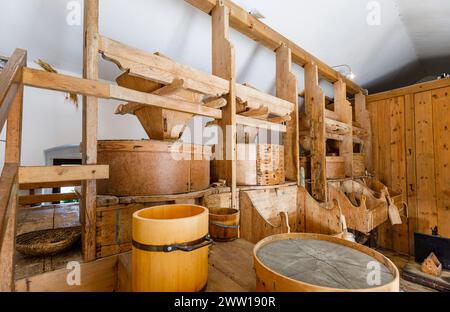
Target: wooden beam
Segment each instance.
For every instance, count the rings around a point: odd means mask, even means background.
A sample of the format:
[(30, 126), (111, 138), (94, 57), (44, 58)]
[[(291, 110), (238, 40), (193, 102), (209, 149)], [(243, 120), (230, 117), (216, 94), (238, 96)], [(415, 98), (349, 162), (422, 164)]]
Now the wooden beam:
[(22, 130), (22, 123), (23, 101), (23, 93), (24, 89), (23, 85), (20, 85), (17, 90), (11, 107), (8, 115), (8, 119), (6, 135), (5, 160), (6, 163), (11, 163), (20, 164), (21, 156)]
[(11, 163), (5, 163), (3, 167), (2, 172), (0, 178), (0, 246), (3, 241), (3, 237), (7, 224), (7, 220), (6, 216), (8, 212), (8, 208), (11, 201), (11, 197), (13, 197), (14, 185), (17, 176), (17, 172), (18, 168), (17, 164)]
[(235, 54), (233, 45), (229, 42), (229, 10), (221, 3), (214, 8), (212, 15), (212, 74), (228, 81), (229, 85), (228, 87), (227, 104), (222, 110), (222, 119), (218, 122), (222, 133), (219, 136), (219, 145), (217, 151), (221, 152), (221, 156), (217, 162), (217, 172), (218, 178), (226, 180), (227, 184), (231, 189), (231, 208), (237, 208), (236, 164), (236, 146), (237, 142), (236, 121), (236, 82), (235, 59)]
[(3, 237), (3, 241), (0, 248), (0, 292), (7, 291), (14, 291), (14, 284), (15, 262), (15, 249), (16, 232), (17, 198), (16, 194), (17, 190), (17, 184), (14, 185), (15, 189), (10, 199), (8, 211), (6, 218), (7, 219), (5, 232)]
[(262, 129), (266, 129), (272, 131), (283, 132), (284, 134), (287, 130), (287, 127), (284, 125), (267, 121), (253, 118), (239, 115), (236, 115), (236, 124), (252, 127)]
[(310, 131), (311, 143), (311, 192), (313, 197), (319, 201), (326, 202), (327, 200), (326, 162), (326, 132), (324, 112), (325, 108), (325, 96), (318, 82), (318, 68), (316, 64), (309, 64), (311, 63), (305, 65), (305, 108), (311, 123)]
[[(346, 84), (342, 80), (338, 80), (334, 85), (335, 111), (338, 116), (339, 120), (347, 125), (352, 130), (352, 108), (350, 103), (347, 99), (347, 91)], [(345, 173), (347, 177), (353, 177), (353, 134), (351, 130), (350, 133), (344, 136), (343, 141), (339, 145), (340, 156), (344, 157), (345, 165)]]
[(109, 179), (109, 165), (82, 165), (80, 166), (52, 166), (30, 167), (20, 167), (18, 176), (20, 184), (51, 182), (61, 182), (79, 180), (84, 180)]
[(56, 193), (52, 194), (41, 194), (31, 195), (19, 196), (19, 205), (31, 205), (40, 203), (53, 202), (65, 201), (74, 200), (78, 200), (79, 198), (77, 194), (75, 193)]
[[(148, 52), (142, 51), (105, 37), (101, 37), (99, 50), (102, 54), (104, 58), (113, 62), (118, 65), (120, 69), (128, 71), (132, 74), (141, 77), (164, 84), (170, 84), (176, 79), (182, 79), (187, 89), (213, 96), (221, 96), (229, 93), (229, 81), (218, 74), (214, 74), (214, 69), (212, 75), (175, 62), (171, 60)], [(262, 106), (266, 106), (272, 114), (283, 116), (292, 112), (293, 108), (292, 103), (247, 86), (235, 83), (235, 95), (243, 102), (247, 102), (248, 107), (253, 108), (258, 108)]]
[(119, 99), (126, 101), (137, 103), (141, 103), (166, 109), (189, 113), (209, 117), (216, 119), (220, 119), (222, 116), (222, 112), (218, 109), (212, 108), (205, 106), (167, 97), (150, 94), (129, 89), (118, 86), (111, 85), (110, 93), (112, 98)]
[[(97, 81), (99, 78), (99, 65), (98, 58), (99, 36), (99, 0), (86, 0), (84, 4), (84, 48), (83, 53), (83, 78)], [(96, 259), (96, 179), (87, 180), (82, 183), (82, 199), (80, 203), (80, 217), (82, 225), (82, 246), (83, 256), (85, 261), (92, 261)], [(84, 96), (83, 101), (82, 144), (81, 142), (82, 161), (83, 165), (95, 165), (97, 162), (97, 142), (98, 120), (98, 101), (97, 97), (91, 96)]]
[(20, 87), (20, 83), (22, 71), (22, 67), (26, 65), (26, 51), (20, 49), (16, 49), (13, 54), (9, 59), (5, 67), (0, 74), (0, 131), (2, 130), (8, 117), (9, 111), (14, 102), (16, 97), (16, 93)]
[(363, 129), (367, 132), (367, 136), (363, 138), (364, 145), (363, 146), (364, 150), (363, 151), (365, 155), (365, 162), (366, 168), (369, 172), (373, 172), (372, 155), (372, 130), (371, 123), (370, 114), (366, 106), (366, 97), (364, 93), (359, 93), (355, 95), (355, 118), (356, 122), (360, 124)]
[(23, 83), (28, 86), (66, 92), (72, 92), (84, 95), (108, 99), (113, 99), (123, 101), (129, 101), (143, 106), (147, 105), (176, 111), (185, 112), (217, 119), (221, 118), (221, 112), (220, 110), (201, 105), (157, 95), (141, 92), (110, 84), (97, 81), (68, 76), (27, 68), (23, 68)]
[(48, 182), (28, 183), (24, 183), (19, 185), (19, 189), (22, 190), (32, 190), (50, 188), (73, 187), (71, 186), (81, 186), (81, 181), (79, 180), (77, 181), (70, 181), (52, 182)]
[(290, 115), (291, 120), (287, 122), (286, 131), (284, 138), (284, 151), (285, 173), (286, 179), (300, 183), (299, 169), (300, 165), (299, 162), (300, 157), (299, 152), (299, 136), (298, 121), (299, 117), (298, 108), (298, 89), (296, 76), (291, 72), (292, 64), (292, 57), (291, 50), (286, 46), (284, 45), (276, 50), (276, 96), (292, 103), (295, 107)]
[(367, 96), (367, 102), (375, 102), (396, 97), (408, 94), (413, 94), (432, 90), (437, 89), (444, 88), (450, 86), (450, 78), (444, 78), (446, 79), (435, 80), (427, 82), (417, 84), (384, 92), (382, 92), (370, 95)]
[(212, 10), (219, 2), (223, 1), (225, 5), (230, 11), (230, 25), (235, 29), (250, 38), (260, 43), (271, 50), (274, 51), (284, 44), (292, 51), (293, 62), (303, 67), (306, 63), (315, 63), (318, 67), (319, 75), (332, 83), (342, 78), (346, 83), (351, 93), (357, 93), (363, 90), (356, 83), (346, 78), (326, 64), (303, 49), (250, 14), (240, 7), (229, 0), (184, 0), (207, 14), (211, 14)]

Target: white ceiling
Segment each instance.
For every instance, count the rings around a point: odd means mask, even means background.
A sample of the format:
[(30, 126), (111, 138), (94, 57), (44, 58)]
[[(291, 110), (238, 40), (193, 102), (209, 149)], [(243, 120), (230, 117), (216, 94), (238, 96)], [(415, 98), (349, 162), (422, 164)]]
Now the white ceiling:
[[(376, 90), (414, 82), (427, 75), (450, 71), (450, 0), (377, 0), (381, 7), (381, 25), (371, 27), (367, 22), (367, 0), (318, 0), (312, 1), (300, 0), (239, 0), (240, 4), (250, 8), (256, 8), (266, 16), (265, 22), (303, 47), (330, 65), (349, 64), (357, 76), (355, 80), (363, 86)], [(100, 32), (104, 35), (151, 52), (160, 51), (177, 61), (210, 72), (211, 53), (210, 40), (210, 17), (181, 0), (100, 0)], [(2, 15), (0, 22), (0, 55), (10, 55), (16, 47), (28, 49), (30, 62), (42, 58), (57, 68), (81, 74), (82, 66), (82, 26), (69, 26), (66, 22), (68, 0), (0, 0)], [(273, 92), (275, 60), (274, 54), (233, 30), (231, 38), (236, 47), (237, 59), (237, 73), (239, 82), (248, 82), (265, 91)], [(101, 62), (101, 78), (113, 80), (119, 73), (112, 64)], [(295, 71), (300, 75), (302, 70), (296, 67)], [(299, 81), (300, 88), (304, 82)]]

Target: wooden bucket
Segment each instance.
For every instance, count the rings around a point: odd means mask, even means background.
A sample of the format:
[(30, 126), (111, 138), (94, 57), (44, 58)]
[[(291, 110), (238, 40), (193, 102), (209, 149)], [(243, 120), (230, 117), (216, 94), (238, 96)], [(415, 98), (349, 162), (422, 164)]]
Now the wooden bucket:
[(239, 237), (239, 212), (237, 209), (225, 208), (209, 208), (209, 232), (212, 239), (216, 241), (224, 242), (233, 241)]
[[(374, 250), (362, 245), (332, 236), (317, 234), (293, 233), (276, 235), (265, 238), (255, 245), (253, 254), (256, 277), (256, 291), (297, 292), (399, 292), (399, 272), (395, 265), (386, 257)], [(379, 284), (375, 278), (374, 272), (379, 269), (380, 275)], [(286, 267), (288, 258), (291, 265)]]
[(105, 180), (97, 180), (98, 195), (129, 196), (167, 195), (199, 191), (209, 187), (210, 179), (210, 160), (212, 153), (211, 147), (206, 146), (151, 140), (110, 140), (106, 141), (98, 141), (98, 157), (97, 164), (109, 164), (110, 178)]
[(207, 208), (195, 205), (164, 205), (144, 209), (134, 213), (132, 223), (132, 290), (139, 292), (193, 292), (203, 290), (206, 286), (208, 278), (208, 247), (212, 242), (208, 234), (208, 213)]

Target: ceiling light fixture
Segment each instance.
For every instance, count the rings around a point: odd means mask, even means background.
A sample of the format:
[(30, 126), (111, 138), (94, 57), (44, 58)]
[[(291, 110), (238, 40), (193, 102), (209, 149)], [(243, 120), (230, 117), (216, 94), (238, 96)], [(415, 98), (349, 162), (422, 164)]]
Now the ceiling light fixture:
[(351, 67), (347, 64), (340, 64), (342, 65), (338, 65), (331, 67), (334, 68), (345, 68), (344, 70), (342, 69), (341, 70), (337, 69), (337, 71), (346, 77), (351, 80), (353, 80), (356, 78), (356, 74), (353, 72)]

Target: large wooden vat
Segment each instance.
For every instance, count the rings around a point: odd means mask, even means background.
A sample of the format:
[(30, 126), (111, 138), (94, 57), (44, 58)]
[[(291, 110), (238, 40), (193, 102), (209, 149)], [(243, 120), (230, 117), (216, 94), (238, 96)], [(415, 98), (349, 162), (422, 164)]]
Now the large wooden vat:
[(133, 213), (132, 234), (133, 239), (132, 258), (132, 291), (147, 292), (188, 292), (199, 291), (205, 288), (208, 277), (208, 245), (212, 242), (208, 235), (208, 209), (195, 205), (167, 205), (148, 208)]
[(226, 242), (236, 240), (239, 236), (239, 212), (237, 209), (225, 208), (209, 208), (209, 232), (212, 239), (216, 241)]
[(98, 194), (105, 195), (128, 196), (166, 195), (198, 191), (209, 187), (210, 177), (210, 166), (211, 148), (207, 146), (185, 144), (153, 140), (111, 140), (111, 141), (98, 141), (98, 164), (108, 164), (110, 169), (110, 178), (106, 180), (99, 180), (97, 184)]
[[(397, 268), (390, 260), (374, 250), (359, 244), (335, 237), (317, 234), (291, 233), (271, 236), (264, 239), (254, 246), (254, 265), (256, 273), (257, 291), (298, 292), (399, 292), (399, 273)], [(380, 281), (379, 286), (376, 280), (376, 272), (380, 272)], [(371, 286), (373, 281), (377, 285)]]

